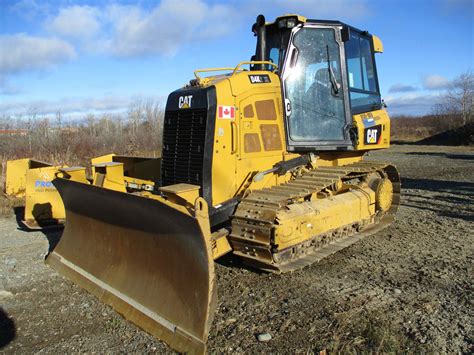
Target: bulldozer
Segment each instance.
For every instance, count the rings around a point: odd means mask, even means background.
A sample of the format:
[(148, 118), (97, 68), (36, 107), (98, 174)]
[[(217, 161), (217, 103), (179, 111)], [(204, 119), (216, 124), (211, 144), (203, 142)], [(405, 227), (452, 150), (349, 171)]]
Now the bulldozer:
[(131, 187), (124, 183), (122, 162), (104, 162), (96, 165), (93, 179), (87, 178), (83, 168), (61, 168), (53, 181), (64, 203), (66, 214), (65, 230), (59, 243), (45, 261), (55, 269), (111, 306), (126, 318), (180, 352), (204, 353), (216, 305), (217, 291), (214, 261), (227, 254), (232, 254), (250, 267), (267, 272), (285, 273), (310, 265), (389, 225), (393, 220), (400, 201), (400, 179), (397, 169), (391, 163), (362, 158), (370, 151), (388, 148), (390, 144), (390, 120), (381, 97), (374, 55), (383, 51), (382, 41), (376, 36), (338, 21), (314, 20), (297, 15), (283, 15), (268, 23), (260, 14), (251, 29), (256, 38), (256, 51), (250, 60), (231, 67), (196, 70), (194, 79), (169, 95), (166, 103), (160, 164), (155, 164), (152, 173), (157, 179), (150, 188)]

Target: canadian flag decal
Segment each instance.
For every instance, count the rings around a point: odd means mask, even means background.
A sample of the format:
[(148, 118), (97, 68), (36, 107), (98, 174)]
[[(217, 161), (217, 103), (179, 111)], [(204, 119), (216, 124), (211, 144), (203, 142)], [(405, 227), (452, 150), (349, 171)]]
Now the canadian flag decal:
[(224, 119), (234, 119), (235, 117), (235, 107), (233, 106), (223, 106), (219, 105), (218, 108), (218, 117)]

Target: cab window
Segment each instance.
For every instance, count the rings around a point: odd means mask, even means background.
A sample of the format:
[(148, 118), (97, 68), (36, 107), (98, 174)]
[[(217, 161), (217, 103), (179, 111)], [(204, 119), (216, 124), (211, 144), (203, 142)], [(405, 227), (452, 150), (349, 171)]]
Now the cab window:
[(347, 57), (348, 79), (352, 114), (370, 111), (381, 107), (380, 95), (378, 91), (376, 74), (373, 53), (372, 54), (370, 39), (352, 31), (350, 40), (345, 43), (346, 59)]

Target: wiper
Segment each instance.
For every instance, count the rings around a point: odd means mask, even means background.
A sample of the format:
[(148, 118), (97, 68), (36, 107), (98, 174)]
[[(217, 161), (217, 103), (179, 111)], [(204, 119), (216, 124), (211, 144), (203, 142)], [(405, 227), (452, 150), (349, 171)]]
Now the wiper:
[(330, 75), (331, 85), (335, 95), (338, 95), (339, 93), (340, 84), (338, 83), (332, 68), (331, 62), (330, 60), (329, 47), (330, 46), (326, 45), (327, 53), (327, 58), (328, 70)]

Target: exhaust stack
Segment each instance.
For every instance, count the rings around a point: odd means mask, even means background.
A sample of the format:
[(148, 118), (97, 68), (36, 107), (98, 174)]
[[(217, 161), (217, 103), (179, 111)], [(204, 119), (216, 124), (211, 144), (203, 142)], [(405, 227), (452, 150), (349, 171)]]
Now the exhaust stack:
[[(265, 17), (262, 15), (258, 15), (256, 19), (256, 23), (252, 27), (252, 31), (257, 37), (256, 60), (259, 61), (266, 61), (266, 38)], [(265, 64), (259, 64), (255, 67), (259, 70), (265, 70)]]

